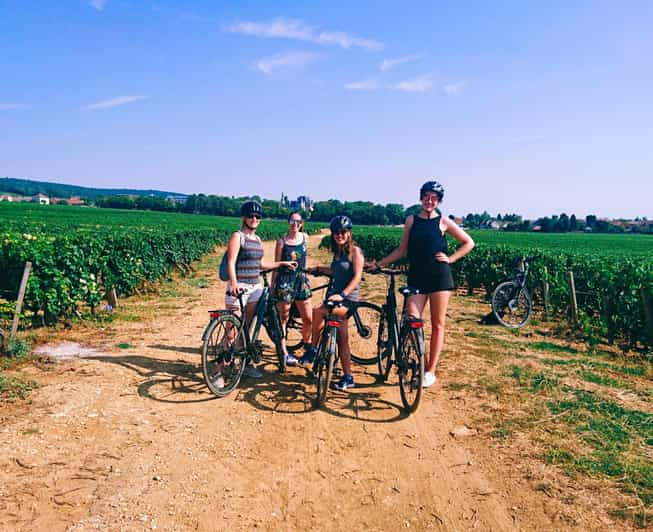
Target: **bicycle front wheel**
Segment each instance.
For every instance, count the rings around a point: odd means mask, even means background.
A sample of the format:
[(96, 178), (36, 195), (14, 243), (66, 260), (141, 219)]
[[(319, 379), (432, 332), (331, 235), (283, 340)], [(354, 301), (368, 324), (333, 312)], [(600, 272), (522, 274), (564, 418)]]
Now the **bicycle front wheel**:
[(304, 345), (302, 331), (302, 322), (301, 317), (294, 303), (291, 306), (290, 313), (285, 332), (286, 344), (288, 351), (293, 353), (301, 349)]
[(532, 309), (532, 304), (530, 296), (526, 288), (520, 288), (519, 284), (512, 281), (506, 281), (499, 284), (491, 295), (491, 304), (494, 315), (499, 322), (506, 327), (516, 329), (522, 327), (529, 321)]
[(316, 407), (324, 406), (332, 375), (337, 352), (337, 334), (335, 329), (324, 331), (316, 357), (314, 370), (316, 378)]
[(202, 368), (205, 381), (210, 391), (217, 396), (226, 396), (237, 387), (242, 376), (246, 363), (246, 349), (243, 331), (240, 326), (240, 321), (237, 317), (230, 315), (225, 315), (212, 321), (207, 329), (202, 347)]
[(383, 317), (383, 311), (381, 307), (372, 303), (362, 301), (357, 303), (355, 313), (358, 317), (358, 321), (354, 314), (348, 323), (351, 348), (351, 359), (356, 363), (362, 365), (372, 365), (378, 363), (380, 334), (379, 336), (379, 325)]
[(283, 332), (278, 310), (272, 303), (266, 321), (266, 329), (270, 338), (273, 342), (277, 356), (278, 362), (278, 368), (281, 373), (285, 372), (287, 368), (286, 361), (286, 357), (283, 348), (282, 342)]
[(422, 385), (424, 373), (424, 358), (423, 353), (424, 349), (423, 330), (408, 328), (402, 336), (402, 340), (400, 346), (400, 359), (397, 364), (401, 400), (407, 413), (411, 413), (417, 410), (422, 394)]

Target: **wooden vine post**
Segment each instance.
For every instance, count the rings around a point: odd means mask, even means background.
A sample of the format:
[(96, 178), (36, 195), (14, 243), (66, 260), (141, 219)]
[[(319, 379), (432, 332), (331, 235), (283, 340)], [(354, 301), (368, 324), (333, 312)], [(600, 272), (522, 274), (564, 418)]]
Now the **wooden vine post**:
[(9, 340), (13, 340), (17, 332), (19, 320), (28, 280), (31, 271), (32, 263), (28, 261), (26, 262), (20, 286), (11, 330)]
[(578, 320), (578, 309), (576, 293), (574, 279), (573, 271), (569, 270), (568, 273), (568, 279), (570, 291), (571, 313), (571, 320), (573, 324), (577, 324)]
[(653, 346), (653, 310), (650, 296), (646, 288), (642, 286), (640, 289), (640, 293), (642, 301), (644, 313), (645, 327), (645, 335), (650, 346)]
[(544, 319), (547, 320), (549, 319), (550, 311), (549, 287), (548, 276), (548, 270), (546, 266), (543, 266), (543, 272), (542, 289), (544, 312)]

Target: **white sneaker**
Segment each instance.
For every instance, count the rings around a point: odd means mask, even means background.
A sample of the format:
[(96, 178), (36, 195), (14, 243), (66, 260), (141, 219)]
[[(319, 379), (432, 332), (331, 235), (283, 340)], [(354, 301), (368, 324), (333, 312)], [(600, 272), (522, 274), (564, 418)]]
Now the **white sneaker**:
[(225, 386), (225, 381), (222, 375), (219, 375), (216, 380), (215, 383), (216, 387), (220, 389), (224, 388)]
[(422, 386), (423, 388), (427, 388), (435, 384), (436, 382), (436, 376), (431, 372), (425, 372), (423, 378)]

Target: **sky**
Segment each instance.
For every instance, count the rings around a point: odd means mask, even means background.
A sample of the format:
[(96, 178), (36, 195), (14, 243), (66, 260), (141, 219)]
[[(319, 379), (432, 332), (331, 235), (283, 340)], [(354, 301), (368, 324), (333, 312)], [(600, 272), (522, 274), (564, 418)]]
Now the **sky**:
[(305, 195), (318, 200), (333, 198), (413, 205), (423, 182), (434, 178), (445, 186), (444, 213), (462, 215), (472, 212), (517, 213), (529, 218), (562, 213), (606, 217), (653, 216), (653, 1), (419, 1), (254, 1), (0, 0), (0, 175), (96, 187), (123, 187), (238, 196), (252, 194), (272, 199)]

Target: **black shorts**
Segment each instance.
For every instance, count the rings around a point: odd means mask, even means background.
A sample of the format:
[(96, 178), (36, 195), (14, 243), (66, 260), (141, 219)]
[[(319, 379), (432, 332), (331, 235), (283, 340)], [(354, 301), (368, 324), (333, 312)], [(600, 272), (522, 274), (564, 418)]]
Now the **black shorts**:
[(435, 261), (424, 268), (419, 269), (410, 267), (407, 282), (409, 286), (419, 289), (421, 293), (427, 294), (440, 291), (451, 291), (455, 288), (450, 265), (445, 262), (439, 262)]

